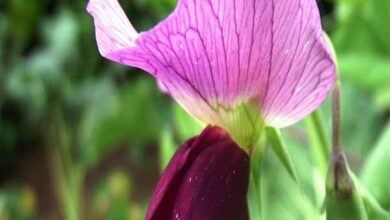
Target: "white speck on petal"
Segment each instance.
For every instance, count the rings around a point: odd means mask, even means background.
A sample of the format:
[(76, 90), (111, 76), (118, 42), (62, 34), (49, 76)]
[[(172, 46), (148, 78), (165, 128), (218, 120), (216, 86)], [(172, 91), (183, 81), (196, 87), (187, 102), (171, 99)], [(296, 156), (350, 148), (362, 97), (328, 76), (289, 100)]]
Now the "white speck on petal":
[(304, 47), (308, 47), (307, 46), (310, 42), (310, 40), (307, 40), (304, 45)]
[(180, 49), (183, 49), (184, 47), (183, 42), (180, 41), (178, 45)]

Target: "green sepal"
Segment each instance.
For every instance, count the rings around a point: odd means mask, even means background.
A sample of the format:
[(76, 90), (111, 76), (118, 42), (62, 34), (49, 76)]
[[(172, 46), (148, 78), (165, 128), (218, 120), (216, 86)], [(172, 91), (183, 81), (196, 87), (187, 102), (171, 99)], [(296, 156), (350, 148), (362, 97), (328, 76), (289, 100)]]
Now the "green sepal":
[(361, 196), (365, 207), (367, 212), (371, 219), (390, 220), (390, 212), (384, 209), (379, 203), (373, 195), (367, 190), (356, 176), (352, 173), (351, 174), (351, 175), (357, 190)]
[(283, 140), (279, 130), (275, 128), (271, 127), (267, 127), (266, 130), (267, 137), (267, 141), (270, 143), (273, 150), (288, 172), (289, 174), (298, 185), (300, 185), (296, 170), (294, 165), (290, 154)]
[(390, 209), (390, 192), (389, 188), (390, 178), (389, 172), (390, 162), (390, 122), (389, 122), (380, 136), (379, 140), (372, 149), (370, 153), (365, 162), (365, 165), (359, 177), (360, 177), (362, 183), (368, 191), (370, 191), (375, 198), (387, 209)]

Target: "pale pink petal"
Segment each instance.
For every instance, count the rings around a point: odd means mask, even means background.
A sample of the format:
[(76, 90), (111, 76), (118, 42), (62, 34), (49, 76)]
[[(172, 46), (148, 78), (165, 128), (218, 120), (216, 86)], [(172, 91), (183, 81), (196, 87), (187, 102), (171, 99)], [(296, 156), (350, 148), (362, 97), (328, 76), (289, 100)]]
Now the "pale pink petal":
[[(173, 97), (189, 112), (203, 122), (216, 124), (231, 132), (234, 139), (248, 139), (256, 134), (257, 130), (264, 124), (277, 127), (287, 126), (303, 118), (317, 108), (325, 99), (335, 80), (335, 66), (323, 38), (319, 14), (315, 0), (179, 0), (177, 7), (171, 15), (152, 29), (142, 34), (126, 48), (115, 51), (115, 55), (109, 58), (128, 65), (142, 68), (158, 78)], [(114, 25), (103, 25), (111, 22), (100, 22), (98, 17), (107, 18), (118, 16), (116, 10), (106, 10), (97, 12), (90, 10), (94, 16), (96, 25), (114, 40), (120, 31), (110, 31)], [(94, 0), (104, 5), (110, 0)], [(109, 49), (115, 50), (115, 46)]]
[(145, 61), (144, 57), (149, 55), (144, 54), (143, 51), (138, 48), (135, 42), (139, 35), (132, 25), (129, 21), (117, 0), (89, 0), (87, 8), (87, 11), (94, 17), (96, 33), (96, 39), (100, 53), (105, 57), (113, 61), (131, 66), (142, 68), (149, 71), (151, 67)]

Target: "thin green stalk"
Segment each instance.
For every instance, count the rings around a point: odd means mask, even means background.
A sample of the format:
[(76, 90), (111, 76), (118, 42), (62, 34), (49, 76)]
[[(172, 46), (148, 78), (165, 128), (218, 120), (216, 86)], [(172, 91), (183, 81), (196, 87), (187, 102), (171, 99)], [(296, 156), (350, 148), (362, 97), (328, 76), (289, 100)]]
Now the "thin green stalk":
[(49, 123), (50, 129), (48, 129), (49, 135), (45, 135), (47, 143), (48, 160), (50, 164), (52, 177), (53, 177), (55, 190), (59, 201), (61, 211), (65, 219), (70, 220), (80, 220), (81, 195), (85, 170), (83, 167), (77, 165), (73, 160), (69, 134), (67, 127), (63, 119), (62, 111), (55, 109), (49, 119)]
[(80, 165), (76, 167), (74, 177), (74, 183), (72, 188), (74, 205), (76, 209), (77, 219), (85, 219), (84, 212), (84, 186), (84, 179), (86, 172), (86, 168)]
[(351, 177), (351, 172), (349, 168), (348, 163), (340, 144), (340, 96), (339, 83), (337, 83), (333, 91), (332, 116), (333, 123), (332, 148), (331, 156), (327, 178), (326, 187), (326, 192), (327, 220), (334, 220), (343, 219), (350, 220), (368, 220), (368, 216), (363, 202), (363, 198), (361, 192), (357, 190), (353, 180)]
[(265, 135), (261, 135), (256, 143), (251, 147), (249, 152), (251, 161), (250, 184), (250, 195), (249, 193), (250, 209), (251, 219), (260, 219), (258, 220), (264, 219), (264, 195), (262, 191), (262, 181), (261, 174), (263, 158), (262, 158), (265, 145)]
[(54, 186), (56, 193), (57, 197), (59, 201), (61, 212), (66, 220), (77, 220), (77, 212), (73, 204), (74, 198), (69, 182), (65, 174), (65, 168), (63, 163), (61, 159), (60, 153), (58, 147), (52, 145), (48, 147), (50, 147), (48, 156), (49, 158), (48, 160), (50, 164), (51, 172), (54, 182)]
[(259, 219), (259, 220), (263, 219), (263, 211), (261, 195), (261, 182), (255, 179), (258, 179), (256, 174), (251, 169), (250, 178), (250, 189), (249, 200), (250, 208), (249, 206), (251, 219)]
[(337, 82), (335, 87), (333, 91), (332, 108), (332, 151), (335, 152), (340, 152), (342, 151), (340, 143), (340, 122), (341, 124), (340, 117), (340, 94), (339, 83)]
[(322, 117), (321, 113), (318, 109), (310, 115), (306, 120), (307, 129), (309, 138), (316, 162), (323, 176), (325, 176), (328, 168), (328, 163), (330, 156), (330, 144), (328, 140), (328, 137)]

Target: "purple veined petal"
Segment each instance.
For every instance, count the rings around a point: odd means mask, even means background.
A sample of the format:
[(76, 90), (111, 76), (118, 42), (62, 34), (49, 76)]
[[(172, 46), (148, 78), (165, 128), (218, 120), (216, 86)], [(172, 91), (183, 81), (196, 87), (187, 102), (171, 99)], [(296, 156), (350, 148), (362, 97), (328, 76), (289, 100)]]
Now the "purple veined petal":
[[(324, 101), (335, 81), (335, 66), (322, 34), (319, 12), (315, 0), (179, 0), (177, 7), (171, 14), (152, 29), (142, 33), (134, 39), (135, 33), (116, 1), (102, 0), (91, 0), (88, 9), (95, 19), (99, 48), (104, 47), (103, 56), (124, 64), (141, 68), (149, 72), (165, 85), (166, 90), (191, 114), (205, 124), (215, 124), (227, 130), (237, 142), (244, 146), (250, 144), (259, 129), (264, 125), (282, 127), (293, 124), (312, 112)], [(96, 10), (97, 5), (115, 5), (112, 10)], [(103, 39), (109, 39), (115, 42), (114, 46), (106, 47)], [(130, 43), (123, 41), (123, 36), (131, 39)], [(130, 28), (129, 32), (118, 31), (126, 28)], [(126, 43), (131, 46), (117, 47)]]

